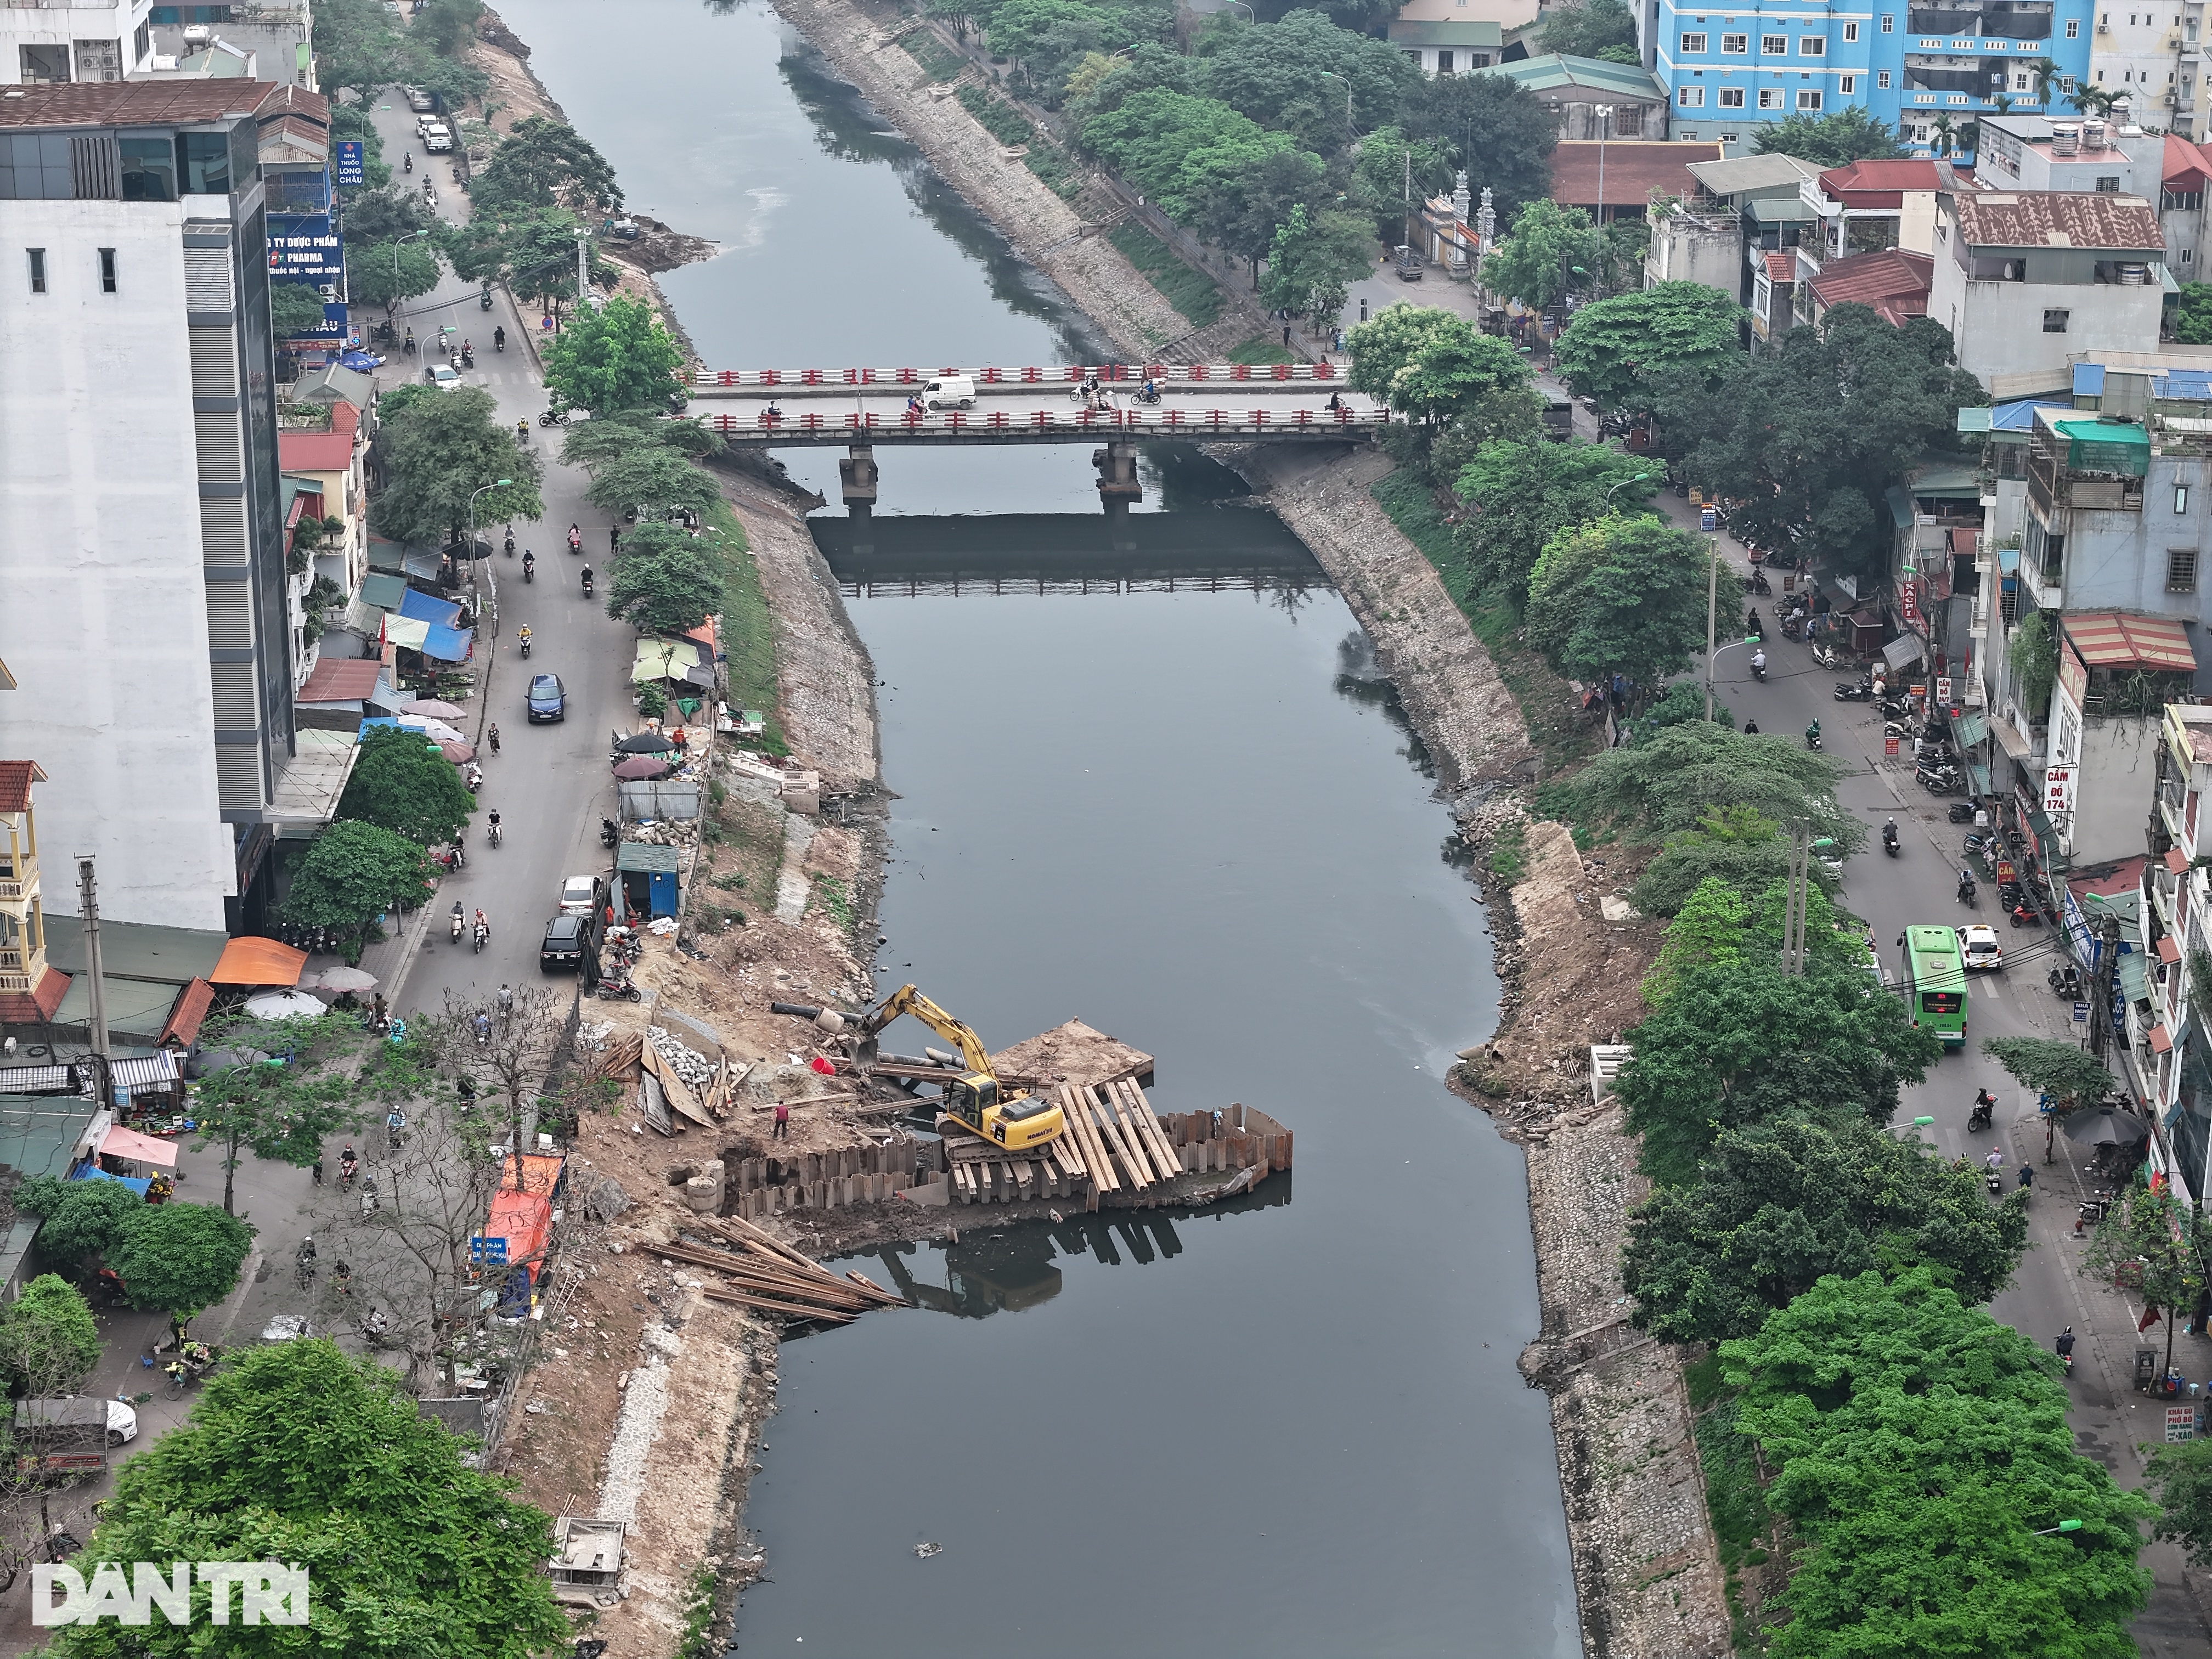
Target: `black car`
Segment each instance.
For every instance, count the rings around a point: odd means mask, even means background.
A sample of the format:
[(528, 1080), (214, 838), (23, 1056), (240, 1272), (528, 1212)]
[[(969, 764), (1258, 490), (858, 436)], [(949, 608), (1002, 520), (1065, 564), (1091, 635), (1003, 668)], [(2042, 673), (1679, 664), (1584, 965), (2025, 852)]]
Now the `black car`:
[(540, 965), (543, 971), (560, 969), (580, 969), (585, 955), (592, 947), (592, 917), (562, 913), (548, 922), (540, 951)]
[(531, 723), (561, 721), (565, 720), (565, 691), (558, 675), (543, 672), (532, 678), (527, 692), (528, 720)]

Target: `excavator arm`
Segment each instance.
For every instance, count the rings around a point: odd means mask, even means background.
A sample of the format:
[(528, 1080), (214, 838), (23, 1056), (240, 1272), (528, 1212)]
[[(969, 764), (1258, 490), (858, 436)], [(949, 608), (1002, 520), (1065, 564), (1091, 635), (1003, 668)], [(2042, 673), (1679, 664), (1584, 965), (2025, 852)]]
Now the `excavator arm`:
[(976, 1034), (963, 1022), (952, 1016), (908, 983), (892, 994), (860, 1022), (858, 1029), (864, 1038), (872, 1038), (898, 1017), (910, 1013), (957, 1050), (969, 1070), (988, 1079), (994, 1076), (986, 1048)]

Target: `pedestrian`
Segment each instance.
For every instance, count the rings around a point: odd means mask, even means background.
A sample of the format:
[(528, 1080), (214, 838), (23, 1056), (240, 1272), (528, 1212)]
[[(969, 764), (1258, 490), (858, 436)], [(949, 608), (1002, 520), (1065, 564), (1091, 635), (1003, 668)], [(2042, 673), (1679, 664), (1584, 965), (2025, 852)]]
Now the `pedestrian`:
[(1923, 737), (1916, 733), (1912, 742), (1912, 756), (1916, 762), (1921, 760), (1923, 744)]
[(316, 1186), (322, 1186), (324, 1180), (324, 1166), (322, 1159), (319, 1156), (312, 1164), (312, 1183)]
[(501, 742), (499, 729), (496, 723), (489, 725), (488, 734), (489, 744), (493, 754), (496, 755), (500, 752)]
[(386, 1023), (388, 1008), (386, 1000), (380, 991), (374, 998), (373, 1014), (373, 1023), (376, 1029), (382, 1029)]
[(620, 529), (618, 526), (611, 526), (609, 532), (610, 539), (610, 555), (619, 553)]
[(1282, 331), (1282, 343), (1285, 349), (1288, 350), (1291, 343), (1291, 327), (1286, 323)]
[(2017, 1185), (2023, 1189), (2031, 1188), (2033, 1183), (2033, 1170), (2032, 1165), (2025, 1163), (2018, 1169)]
[(787, 1103), (780, 1100), (776, 1103), (775, 1109), (772, 1139), (786, 1139), (789, 1119), (789, 1110)]

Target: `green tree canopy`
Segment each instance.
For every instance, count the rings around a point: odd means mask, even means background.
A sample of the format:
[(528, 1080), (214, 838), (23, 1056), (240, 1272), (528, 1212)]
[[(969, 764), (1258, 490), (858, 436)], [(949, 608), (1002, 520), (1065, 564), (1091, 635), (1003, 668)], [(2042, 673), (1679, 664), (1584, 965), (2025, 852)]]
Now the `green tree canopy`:
[(482, 0), (421, 0), (410, 21), (410, 42), (438, 57), (457, 57), (466, 42), (473, 38), (475, 25), (483, 9)]
[(1708, 966), (1734, 964), (1743, 958), (1750, 923), (1750, 908), (1742, 893), (1717, 878), (1705, 878), (1688, 896), (1668, 927), (1660, 956), (1642, 985), (1646, 1001), (1652, 1008), (1661, 1007), (1690, 973)]
[(1648, 501), (1661, 485), (1662, 469), (1649, 460), (1608, 447), (1534, 437), (1484, 444), (1457, 476), (1455, 489), (1472, 510), (1454, 530), (1454, 539), (1478, 591), (1504, 595), (1516, 605), (1524, 599), (1540, 555), (1556, 536), (1600, 518), (1608, 508), (1632, 508)]
[[(1531, 577), (1525, 618), (1527, 638), (1562, 675), (1589, 682), (1618, 672), (1639, 686), (1653, 686), (1682, 671), (1703, 646), (1714, 558), (1703, 538), (1648, 515), (1627, 517), (1616, 513), (1557, 535), (1546, 545)], [(1717, 577), (1722, 607), (1731, 613), (1741, 593), (1740, 580), (1723, 565)]]
[(1561, 785), (1576, 822), (1662, 833), (1698, 829), (1708, 812), (1741, 806), (1778, 823), (1800, 817), (1810, 821), (1816, 835), (1834, 838), (1847, 854), (1865, 846), (1865, 828), (1833, 802), (1834, 791), (1844, 771), (1842, 762), (1791, 740), (1738, 734), (1701, 724), (1673, 727), (1637, 747), (1607, 750)]
[(11, 1398), (47, 1397), (78, 1393), (97, 1368), (102, 1355), (101, 1340), (92, 1310), (81, 1293), (64, 1279), (48, 1273), (30, 1279), (16, 1300), (0, 1304), (0, 1375)]
[(562, 207), (583, 215), (620, 209), (623, 197), (612, 169), (598, 150), (571, 127), (544, 117), (532, 116), (518, 122), (495, 150), (489, 161), (471, 180), (470, 194), (472, 212), (489, 211), (496, 216)]
[(1470, 189), (1478, 203), (1483, 189), (1490, 187), (1501, 222), (1510, 222), (1524, 204), (1545, 198), (1551, 186), (1551, 156), (1559, 138), (1559, 123), (1556, 112), (1529, 90), (1500, 75), (1475, 74), (1422, 78), (1406, 96), (1397, 122), (1409, 139), (1437, 139), (1451, 147), (1458, 167), (1468, 173)]
[[(468, 222), (446, 230), (443, 245), (458, 276), (474, 283), (506, 282), (519, 293), (556, 302), (577, 298), (577, 240), (580, 221), (563, 208), (500, 210), (477, 206)], [(617, 268), (598, 254), (596, 242), (590, 255), (590, 278), (597, 284), (612, 282)]]
[(1863, 107), (1854, 106), (1820, 116), (1794, 112), (1780, 122), (1759, 126), (1753, 135), (1753, 154), (1791, 154), (1822, 170), (1843, 167), (1859, 159), (1898, 159), (1907, 154), (1890, 129)]
[(647, 633), (681, 634), (722, 610), (726, 568), (723, 553), (709, 538), (690, 536), (665, 525), (645, 525), (633, 533), (613, 571), (607, 604), (608, 614)]
[(422, 845), (455, 840), (464, 829), (475, 805), (453, 765), (422, 733), (383, 727), (362, 736), (360, 754), (337, 811), (341, 818), (374, 824)]
[(1262, 292), (1272, 306), (1315, 319), (1333, 319), (1343, 311), (1350, 281), (1366, 273), (1374, 244), (1368, 226), (1357, 214), (1328, 210), (1311, 216), (1303, 204), (1294, 207), (1273, 240)]
[(682, 353), (648, 305), (618, 294), (599, 309), (580, 312), (552, 342), (546, 354), (545, 376), (548, 386), (574, 404), (599, 414), (666, 407), (682, 364)]
[(2126, 1628), (2148, 1596), (2150, 1576), (2136, 1565), (2140, 1524), (2155, 1508), (2075, 1451), (2064, 1392), (2049, 1376), (2050, 1362), (2027, 1337), (1966, 1307), (1924, 1267), (1887, 1283), (1879, 1273), (1826, 1279), (1769, 1318), (1757, 1335), (1729, 1340), (1720, 1348), (1724, 1378), (1741, 1391), (1736, 1419), (1777, 1474), (1767, 1493), (1803, 1544), (1784, 1597), (1790, 1621), (1765, 1632), (1773, 1659), (1889, 1654), (1951, 1659), (2033, 1654), (2056, 1659), (2130, 1659), (2136, 1649)]
[(1385, 244), (1395, 246), (1406, 240), (1405, 227), (1408, 214), (1418, 215), (1424, 200), (1452, 189), (1455, 172), (1451, 147), (1442, 138), (1432, 136), (1411, 140), (1396, 125), (1385, 125), (1366, 134), (1359, 142), (1353, 166), (1352, 196), (1360, 210), (1371, 219), (1376, 234)]
[(381, 826), (340, 819), (320, 833), (293, 870), (291, 885), (284, 902), (285, 915), (303, 927), (335, 928), (350, 936), (399, 903), (421, 904), (434, 872), (422, 846)]
[(1580, 307), (1557, 343), (1555, 358), (1560, 373), (1577, 394), (1595, 398), (1606, 407), (1644, 411), (1656, 407), (1660, 386), (1686, 374), (1709, 383), (1718, 380), (1743, 356), (1738, 331), (1745, 313), (1729, 296), (1699, 282), (1672, 281)]
[(1901, 1083), (1919, 1081), (1941, 1052), (1938, 1038), (1911, 1025), (1899, 999), (1871, 994), (1866, 973), (1814, 962), (1802, 975), (1783, 976), (1770, 959), (1713, 963), (1684, 975), (1668, 1000), (1627, 1036), (1634, 1051), (1616, 1085), (1629, 1132), (1643, 1136), (1639, 1167), (1663, 1185), (1691, 1182), (1718, 1132), (1797, 1115), (1816, 1118), (1854, 1114), (1885, 1124), (1896, 1109)]
[(1785, 1117), (1719, 1133), (1694, 1182), (1658, 1188), (1632, 1218), (1624, 1255), (1624, 1285), (1636, 1304), (1632, 1322), (1670, 1342), (1711, 1342), (1756, 1333), (1768, 1316), (1826, 1277), (1927, 1265), (1970, 1305), (1986, 1302), (2006, 1284), (2027, 1242), (2024, 1194), (1993, 1206), (1984, 1198), (1978, 1173), (1938, 1160), (1917, 1140), (1886, 1133), (1863, 1120), (1826, 1122)]
[(2166, 1328), (2166, 1370), (2172, 1370), (2174, 1328), (2185, 1310), (2197, 1306), (2212, 1277), (2212, 1224), (2196, 1207), (2178, 1199), (2170, 1187), (2155, 1192), (2133, 1186), (2117, 1207), (2108, 1210), (2081, 1264), (2085, 1275), (2108, 1285), (2124, 1270), (2136, 1280), (2136, 1293), (2149, 1310), (2164, 1311)]
[(144, 1205), (128, 1213), (108, 1261), (124, 1281), (127, 1297), (135, 1309), (166, 1311), (181, 1324), (234, 1289), (256, 1230), (216, 1206), (171, 1200), (159, 1205)]
[[(515, 1498), (512, 1484), (468, 1467), (469, 1446), (421, 1413), (401, 1378), (369, 1358), (355, 1361), (326, 1340), (249, 1348), (216, 1372), (184, 1428), (162, 1437), (124, 1465), (85, 1554), (99, 1560), (283, 1560), (308, 1567), (312, 1624), (298, 1650), (372, 1659), (538, 1659), (568, 1648), (572, 1630), (554, 1601), (544, 1565), (552, 1549), (550, 1518)], [(195, 1589), (195, 1621), (127, 1630), (111, 1620), (57, 1629), (52, 1650), (59, 1659), (195, 1659), (210, 1651), (277, 1652), (278, 1645), (206, 1647), (205, 1590)]]
[(2181, 1543), (2191, 1564), (2200, 1567), (2212, 1564), (2212, 1440), (2200, 1439), (2178, 1445), (2157, 1447), (2151, 1451), (2147, 1469), (2147, 1484), (2162, 1510), (2155, 1523), (2154, 1534), (2160, 1540)]
[(54, 1266), (73, 1271), (112, 1251), (129, 1216), (145, 1206), (143, 1200), (130, 1188), (111, 1182), (65, 1182), (52, 1176), (33, 1176), (21, 1182), (12, 1199), (20, 1212), (40, 1218), (42, 1223), (36, 1242), (40, 1259)]
[(1258, 262), (1274, 248), (1277, 234), (1297, 210), (1304, 209), (1310, 222), (1322, 211), (1327, 173), (1318, 156), (1296, 148), (1280, 148), (1252, 156), (1217, 178), (1214, 187), (1195, 203), (1192, 228), (1249, 260), (1256, 275)]
[(400, 79), (402, 40), (380, 0), (321, 0), (313, 13), (313, 48), (319, 67), (319, 79), (326, 92), (353, 91), (360, 106), (373, 105), (378, 93)]
[[(1747, 900), (1765, 893), (1788, 876), (1791, 851), (1778, 824), (1747, 806), (1707, 810), (1695, 827), (1668, 834), (1663, 853), (1650, 865), (1632, 890), (1632, 902), (1646, 915), (1676, 917), (1696, 891), (1707, 882), (1717, 882)], [(1825, 908), (1833, 880), (1826, 866), (1814, 860), (1810, 868), (1811, 894)], [(1808, 945), (1819, 935), (1808, 927)]]
[[(371, 521), (381, 533), (400, 541), (461, 543), (466, 537), (473, 498), (475, 523), (539, 519), (544, 510), (539, 489), (544, 465), (534, 450), (518, 447), (491, 395), (481, 387), (465, 386), (411, 399), (395, 412), (386, 400), (381, 439), (386, 459), (387, 484), (372, 501)], [(501, 479), (511, 480), (507, 486), (475, 492)]]
[(2181, 285), (2175, 316), (2174, 339), (2180, 344), (2212, 344), (2212, 283), (2191, 283)]
[(429, 238), (381, 241), (348, 247), (347, 266), (351, 299), (355, 304), (388, 306), (431, 292), (441, 279), (441, 262)]
[(1218, 100), (1150, 88), (1088, 120), (1082, 129), (1082, 142), (1136, 188), (1153, 198), (1178, 222), (1194, 225), (1206, 213), (1209, 198), (1233, 190), (1262, 159), (1278, 151), (1297, 148), (1289, 134), (1268, 131)]
[(719, 496), (714, 481), (684, 456), (665, 446), (635, 449), (605, 461), (594, 469), (586, 499), (604, 511), (617, 514), (635, 507), (641, 520), (653, 514), (679, 509), (701, 511)]
[(404, 238), (425, 230), (438, 230), (441, 222), (428, 210), (418, 191), (391, 187), (362, 192), (348, 204), (343, 221), (343, 237), (349, 260), (363, 249)]
[(1528, 203), (1515, 218), (1510, 233), (1483, 264), (1485, 285), (1539, 311), (1551, 311), (1572, 290), (1588, 287), (1601, 262), (1600, 239), (1587, 214), (1578, 208), (1565, 208), (1546, 198)]
[(319, 291), (309, 283), (285, 281), (272, 281), (269, 288), (271, 325), (275, 338), (281, 341), (311, 334), (320, 329), (324, 321), (323, 302)]
[(1382, 382), (1375, 392), (1397, 410), (1431, 427), (1479, 411), (1498, 392), (1518, 392), (1528, 387), (1532, 374), (1520, 355), (1504, 340), (1479, 332), (1471, 323), (1453, 314), (1394, 306), (1355, 328), (1346, 339), (1354, 356), (1353, 378), (1362, 391), (1376, 380)]
[[(1626, 48), (1632, 53), (1636, 46), (1635, 15), (1623, 0), (1582, 0), (1582, 3), (1559, 6), (1545, 16), (1542, 27), (1542, 51), (1572, 56), (1598, 58), (1610, 49)], [(1633, 57), (1618, 61), (1636, 62)]]
[[(1203, 85), (1211, 95), (1269, 129), (1289, 131), (1306, 148), (1328, 154), (1346, 146), (1359, 131), (1389, 122), (1406, 94), (1420, 78), (1419, 70), (1405, 52), (1381, 40), (1339, 27), (1320, 11), (1297, 9), (1271, 26), (1236, 30), (1206, 65)], [(1348, 89), (1352, 121), (1346, 119)]]

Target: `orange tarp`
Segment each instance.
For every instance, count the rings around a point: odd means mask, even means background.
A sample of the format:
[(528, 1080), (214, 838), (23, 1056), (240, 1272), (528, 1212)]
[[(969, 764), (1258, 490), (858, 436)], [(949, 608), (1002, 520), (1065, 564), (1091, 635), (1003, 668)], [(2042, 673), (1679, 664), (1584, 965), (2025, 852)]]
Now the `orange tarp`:
[(506, 1190), (495, 1195), (482, 1233), (485, 1238), (503, 1238), (507, 1243), (505, 1266), (510, 1270), (527, 1266), (534, 1271), (541, 1263), (550, 1228), (550, 1204), (540, 1194)]
[(307, 953), (265, 937), (235, 938), (227, 944), (210, 979), (216, 985), (295, 988), (307, 960)]

